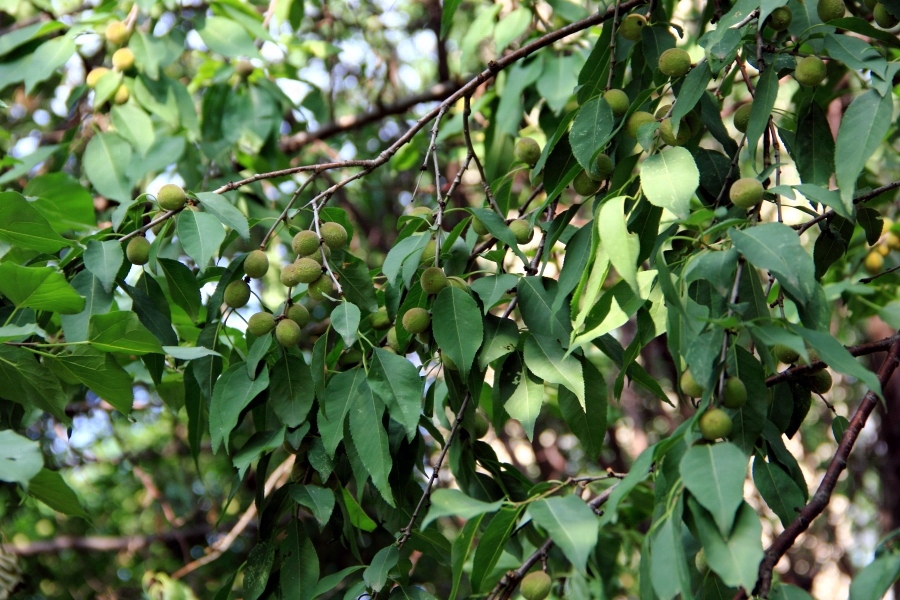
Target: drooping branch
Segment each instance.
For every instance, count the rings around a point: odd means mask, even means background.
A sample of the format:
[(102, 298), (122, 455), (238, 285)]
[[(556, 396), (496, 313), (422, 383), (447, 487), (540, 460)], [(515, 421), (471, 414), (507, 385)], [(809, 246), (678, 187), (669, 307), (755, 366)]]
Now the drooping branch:
[[(796, 540), (824, 510), (828, 506), (831, 496), (840, 475), (846, 467), (849, 455), (868, 418), (878, 403), (877, 396), (870, 389), (853, 415), (836, 451), (816, 492), (809, 503), (803, 508), (795, 519), (782, 531), (765, 552), (764, 558), (759, 567), (759, 575), (754, 593), (762, 597), (767, 597), (772, 581), (773, 569), (783, 555), (792, 547)], [(900, 363), (900, 339), (893, 335), (894, 341), (887, 356), (876, 374), (883, 389)], [(747, 598), (746, 594), (742, 591), (735, 598)]]

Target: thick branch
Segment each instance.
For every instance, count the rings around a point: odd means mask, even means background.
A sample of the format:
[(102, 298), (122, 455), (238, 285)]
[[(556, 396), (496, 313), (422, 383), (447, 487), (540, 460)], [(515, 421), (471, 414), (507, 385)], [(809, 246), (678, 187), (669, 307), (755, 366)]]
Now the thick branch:
[[(847, 428), (819, 486), (811, 501), (802, 509), (796, 519), (789, 524), (767, 549), (759, 568), (759, 575), (755, 592), (762, 597), (767, 597), (771, 586), (773, 569), (782, 556), (791, 548), (800, 534), (806, 531), (815, 518), (828, 506), (833, 491), (842, 472), (846, 468), (849, 455), (869, 416), (878, 403), (877, 396), (870, 390), (865, 396), (851, 419)], [(900, 363), (900, 340), (895, 340), (877, 374), (882, 388), (886, 386), (890, 378)], [(746, 598), (743, 593), (737, 597)]]
[(126, 550), (132, 551), (146, 547), (155, 542), (168, 542), (180, 539), (201, 538), (210, 532), (209, 526), (198, 526), (190, 528), (180, 529), (149, 535), (135, 535), (118, 537), (112, 536), (87, 536), (83, 537), (69, 536), (58, 536), (52, 539), (31, 541), (23, 544), (7, 544), (6, 548), (17, 555), (28, 556), (39, 554), (54, 553), (67, 549), (71, 549), (98, 552), (112, 552)]

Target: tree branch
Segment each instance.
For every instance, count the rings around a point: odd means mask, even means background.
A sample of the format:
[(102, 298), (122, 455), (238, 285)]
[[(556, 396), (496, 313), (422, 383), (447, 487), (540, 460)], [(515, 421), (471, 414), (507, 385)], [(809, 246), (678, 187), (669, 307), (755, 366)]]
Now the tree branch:
[[(823, 361), (818, 360), (806, 365), (797, 365), (771, 376), (766, 379), (766, 386), (770, 387), (798, 376), (806, 375), (810, 373), (822, 369), (828, 365)], [(855, 357), (871, 354), (888, 350), (894, 344), (900, 341), (900, 334), (896, 334), (890, 337), (873, 342), (847, 347), (848, 352)]]
[(71, 549), (98, 552), (112, 552), (126, 550), (132, 551), (146, 547), (155, 542), (167, 542), (206, 536), (211, 529), (207, 526), (198, 526), (190, 528), (180, 529), (148, 535), (112, 536), (58, 536), (53, 539), (30, 541), (23, 544), (13, 543), (6, 544), (6, 548), (16, 555), (27, 556), (50, 553), (56, 553), (62, 550)]
[[(896, 189), (900, 186), (900, 181), (896, 181), (859, 195), (854, 198), (853, 203), (856, 204), (862, 203), (872, 199), (883, 193)], [(800, 235), (808, 229), (817, 223), (829, 218), (836, 214), (833, 209), (828, 209), (823, 213), (804, 223), (792, 226)]]

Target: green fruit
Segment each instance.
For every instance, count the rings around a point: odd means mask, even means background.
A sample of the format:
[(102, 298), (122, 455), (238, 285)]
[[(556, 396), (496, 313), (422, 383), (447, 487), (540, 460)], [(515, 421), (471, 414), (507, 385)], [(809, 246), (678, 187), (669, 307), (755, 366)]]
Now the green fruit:
[(391, 321), (388, 313), (386, 307), (381, 307), (369, 317), (371, 326), (376, 330), (385, 330), (391, 327)]
[(468, 292), (469, 287), (466, 281), (460, 277), (456, 276), (448, 276), (448, 282), (451, 286), (464, 291)]
[(351, 367), (357, 365), (361, 362), (363, 355), (361, 351), (355, 348), (348, 349), (340, 356), (338, 361), (339, 365), (346, 367)]
[(900, 20), (890, 12), (888, 10), (881, 2), (875, 4), (873, 11), (873, 16), (876, 23), (879, 27), (886, 29), (890, 29), (896, 26)]
[(692, 134), (684, 119), (681, 121), (677, 135), (674, 133), (672, 121), (669, 117), (661, 122), (659, 130), (661, 139), (667, 144), (671, 146), (683, 146), (690, 138)]
[(409, 216), (417, 217), (420, 223), (416, 230), (426, 229), (432, 225), (433, 221), (433, 212), (431, 208), (423, 206), (415, 207), (409, 212)]
[(253, 335), (257, 337), (263, 336), (271, 331), (275, 328), (275, 318), (273, 314), (266, 312), (259, 312), (252, 315), (251, 316), (248, 321), (248, 331)]
[(436, 246), (436, 242), (432, 238), (425, 246), (422, 254), (420, 258), (420, 264), (426, 264), (433, 263), (435, 258)]
[(637, 139), (638, 132), (641, 126), (656, 120), (651, 113), (643, 111), (637, 111), (632, 113), (626, 122), (625, 129), (629, 136)]
[(472, 228), (475, 233), (480, 236), (488, 235), (488, 229), (484, 225), (477, 217), (473, 217), (472, 224)]
[(659, 58), (658, 68), (661, 73), (671, 78), (678, 78), (684, 76), (691, 69), (691, 59), (689, 54), (684, 50), (680, 48), (671, 48), (664, 51)]
[(737, 377), (729, 377), (724, 381), (723, 399), (723, 403), (726, 408), (739, 409), (745, 405), (747, 400), (747, 392), (746, 387), (742, 380)]
[(709, 566), (706, 557), (705, 552), (702, 547), (695, 556), (694, 564), (697, 570), (700, 575), (705, 575), (709, 570)]
[(420, 278), (420, 283), (424, 292), (429, 295), (435, 295), (448, 285), (448, 278), (441, 267), (432, 266), (425, 269)]
[(611, 89), (603, 93), (603, 97), (611, 107), (614, 117), (618, 118), (624, 115), (627, 111), (630, 105), (630, 101), (626, 93), (619, 89)]
[(740, 178), (732, 184), (729, 194), (729, 196), (734, 205), (740, 208), (749, 209), (757, 205), (762, 201), (764, 190), (761, 182), (754, 178)]
[(282, 268), (280, 275), (280, 280), (283, 285), (289, 288), (297, 286), (300, 282), (295, 263), (290, 263)]
[(258, 249), (250, 252), (246, 257), (243, 264), (245, 273), (252, 278), (257, 279), (264, 277), (268, 271), (269, 267), (269, 261), (268, 257), (264, 251)]
[(289, 306), (286, 313), (287, 318), (297, 323), (300, 327), (304, 327), (310, 320), (310, 315), (306, 307), (301, 304), (296, 304), (296, 303)]
[(705, 440), (713, 441), (717, 439), (726, 437), (731, 433), (733, 425), (732, 419), (723, 409), (713, 408), (706, 411), (699, 419), (699, 426), (701, 434)]
[(800, 356), (799, 353), (786, 345), (778, 344), (773, 347), (772, 352), (776, 359), (780, 362), (786, 364), (793, 364), (797, 362)]
[(874, 9), (877, 3), (877, 0), (863, 0), (863, 4), (870, 12), (874, 11)]
[(808, 377), (809, 386), (812, 391), (819, 394), (823, 394), (829, 391), (832, 387), (833, 383), (833, 379), (829, 371), (825, 369), (822, 369), (817, 371), (810, 373)]
[(703, 393), (703, 388), (696, 382), (689, 368), (682, 373), (680, 380), (680, 386), (684, 395), (691, 397), (702, 397)]
[(824, 62), (819, 58), (815, 56), (807, 56), (798, 61), (794, 74), (795, 79), (802, 85), (808, 87), (813, 87), (819, 85), (826, 78), (827, 72)]
[(523, 162), (534, 168), (541, 155), (542, 150), (539, 144), (532, 138), (525, 137), (517, 140), (514, 147), (514, 156), (517, 161)]
[(297, 233), (292, 240), (292, 248), (295, 254), (301, 256), (309, 256), (318, 250), (320, 246), (320, 240), (317, 234), (311, 230), (305, 230)]
[(746, 133), (752, 109), (752, 102), (740, 106), (735, 112), (733, 116), (733, 122), (736, 129), (742, 133)]
[(487, 434), (490, 429), (491, 424), (486, 415), (481, 410), (477, 410), (475, 415), (473, 433), (476, 439), (481, 439)]
[(179, 186), (175, 184), (166, 184), (161, 188), (157, 194), (157, 202), (161, 209), (168, 211), (179, 210), (183, 208), (186, 202), (186, 196), (184, 190)]
[(786, 30), (790, 25), (792, 21), (792, 12), (790, 8), (786, 6), (782, 6), (775, 9), (771, 12), (767, 21), (768, 26), (774, 31), (779, 32)]
[(294, 266), (296, 270), (296, 278), (298, 282), (308, 284), (317, 280), (322, 274), (322, 267), (318, 262), (311, 258), (307, 257), (297, 259), (294, 263)]
[(149, 260), (149, 255), (151, 243), (144, 236), (139, 236), (131, 239), (126, 246), (125, 254), (129, 262), (134, 265), (145, 265)]
[(626, 39), (632, 41), (640, 41), (642, 29), (647, 25), (647, 20), (643, 15), (635, 14), (630, 14), (623, 19), (619, 26), (618, 31), (621, 36)]
[(320, 231), (322, 238), (331, 250), (341, 250), (345, 248), (349, 239), (349, 235), (347, 231), (341, 224), (334, 222), (325, 222), (320, 227)]
[(120, 48), (113, 53), (112, 58), (112, 65), (114, 70), (119, 71), (127, 71), (133, 67), (135, 62), (135, 54), (128, 48)]
[(386, 342), (389, 348), (395, 352), (399, 354), (401, 350), (397, 336), (396, 327), (392, 327), (387, 331), (386, 338)]
[(308, 295), (313, 299), (317, 301), (323, 301), (335, 291), (331, 277), (326, 274), (323, 274), (315, 281), (309, 284), (308, 289)]
[(511, 230), (519, 244), (524, 244), (530, 242), (534, 234), (531, 224), (522, 219), (516, 219), (509, 223), (509, 229)]
[(412, 334), (418, 334), (424, 332), (430, 327), (431, 321), (431, 316), (425, 308), (415, 307), (410, 309), (403, 315), (402, 324), (405, 330)]
[(595, 163), (595, 171), (591, 175), (592, 177), (597, 178), (601, 181), (607, 180), (614, 173), (614, 164), (611, 158), (606, 154), (601, 153), (597, 157)]
[(444, 351), (440, 351), (439, 356), (442, 364), (445, 369), (453, 371), (459, 371), (458, 367), (447, 355)]
[(301, 337), (301, 328), (295, 321), (288, 319), (280, 320), (275, 328), (275, 333), (276, 339), (281, 346), (286, 347), (291, 347), (297, 345)]
[(322, 244), (315, 250), (310, 254), (305, 257), (300, 258), (308, 258), (313, 260), (322, 267), (325, 261), (330, 260), (331, 256), (331, 250), (328, 245)]
[(845, 13), (845, 6), (842, 0), (818, 0), (816, 10), (819, 17), (823, 22), (826, 22), (843, 17)]
[(246, 305), (249, 301), (251, 291), (248, 283), (242, 280), (237, 280), (232, 282), (225, 288), (224, 295), (224, 301), (226, 305), (232, 308), (240, 308)]
[(245, 60), (238, 60), (234, 66), (235, 72), (240, 76), (245, 78), (253, 72), (254, 68), (253, 64), (249, 61)]
[(520, 591), (525, 600), (543, 600), (549, 596), (552, 583), (550, 576), (545, 571), (536, 571), (528, 574), (523, 578), (520, 584)]
[[(574, 191), (581, 196), (588, 197), (597, 193), (601, 186), (599, 182), (594, 180), (587, 171), (583, 170), (577, 174), (572, 183)], [(532, 231), (525, 221), (528, 233)], [(517, 241), (520, 236), (517, 235)], [(526, 243), (520, 240), (520, 243)], [(512, 229), (512, 222), (510, 226)]]
[(130, 97), (130, 93), (126, 85), (122, 83), (118, 88), (115, 93), (113, 100), (115, 104), (119, 105), (123, 104), (128, 101)]

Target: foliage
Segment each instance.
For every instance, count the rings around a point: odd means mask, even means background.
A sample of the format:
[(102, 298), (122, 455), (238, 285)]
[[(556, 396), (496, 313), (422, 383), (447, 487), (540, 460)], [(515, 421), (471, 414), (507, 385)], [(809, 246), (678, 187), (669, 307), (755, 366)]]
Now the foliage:
[[(0, 85), (7, 122), (0, 176), (0, 465), (7, 543), (0, 555), (0, 586), (33, 597), (125, 595), (138, 588), (152, 598), (510, 597), (529, 570), (549, 573), (553, 598), (808, 597), (792, 573), (773, 579), (773, 567), (828, 504), (855, 443), (900, 358), (896, 335), (860, 344), (873, 317), (900, 328), (895, 190), (900, 186), (893, 119), (899, 39), (881, 26), (900, 14), (896, 1), (815, 7), (813, 1), (658, 2), (374, 2), (105, 2), (90, 10), (83, 6), (1, 0)], [(900, 575), (900, 560), (888, 536), (849, 586), (850, 598), (879, 598)], [(776, 344), (798, 353), (797, 365), (781, 365), (771, 351)], [(855, 357), (891, 350), (875, 372)], [(824, 71), (806, 72), (808, 56), (825, 56)], [(810, 492), (809, 468), (825, 472), (817, 493)], [(726, 381), (741, 392), (724, 407)], [(778, 31), (765, 25), (777, 9)]]

